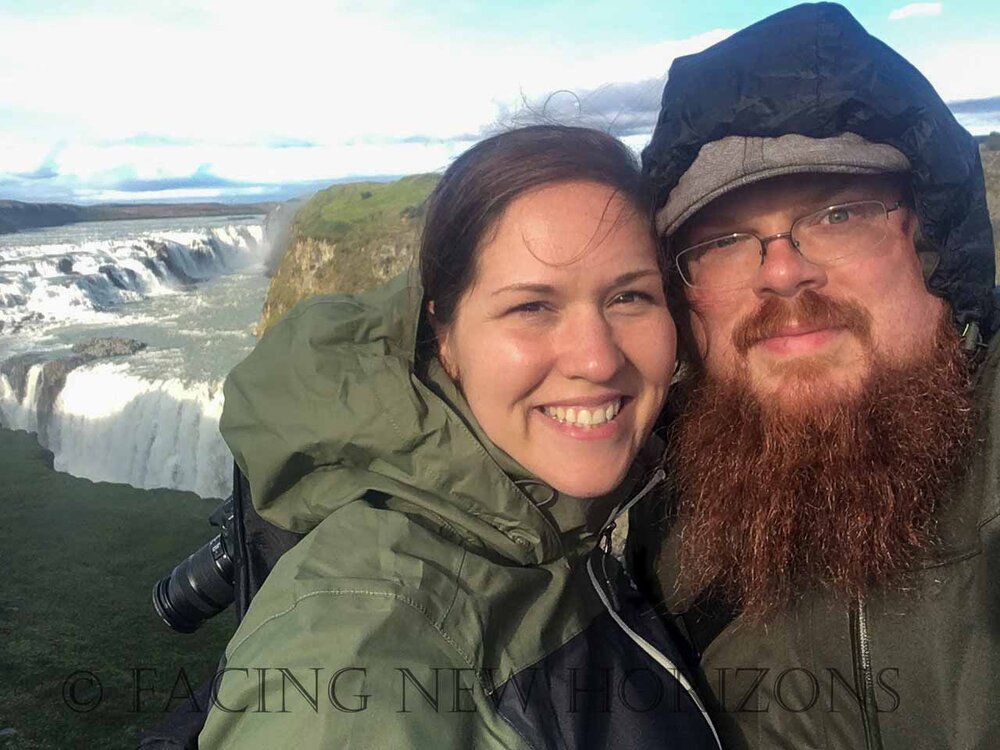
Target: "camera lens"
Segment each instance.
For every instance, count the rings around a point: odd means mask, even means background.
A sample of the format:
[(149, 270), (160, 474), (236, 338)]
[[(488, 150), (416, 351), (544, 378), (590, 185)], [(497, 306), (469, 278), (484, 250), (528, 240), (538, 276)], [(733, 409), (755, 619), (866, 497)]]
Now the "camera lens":
[(153, 605), (161, 618), (170, 628), (183, 633), (194, 632), (203, 622), (229, 606), (234, 600), (234, 565), (226, 544), (225, 535), (220, 534), (175, 567), (171, 574), (158, 582), (153, 588)]

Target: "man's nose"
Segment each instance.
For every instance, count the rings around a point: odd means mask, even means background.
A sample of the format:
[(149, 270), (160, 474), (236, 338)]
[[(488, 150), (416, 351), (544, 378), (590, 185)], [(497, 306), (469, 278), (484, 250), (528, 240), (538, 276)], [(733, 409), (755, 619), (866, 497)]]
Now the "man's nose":
[(559, 369), (564, 376), (570, 378), (581, 378), (596, 382), (607, 382), (617, 374), (626, 360), (611, 322), (598, 310), (575, 313), (559, 331)]
[(823, 287), (827, 281), (825, 269), (821, 266), (811, 262), (801, 255), (788, 236), (781, 236), (772, 239), (766, 246), (763, 261), (755, 277), (753, 287), (755, 292), (761, 296), (770, 294), (785, 297), (790, 297), (806, 289)]

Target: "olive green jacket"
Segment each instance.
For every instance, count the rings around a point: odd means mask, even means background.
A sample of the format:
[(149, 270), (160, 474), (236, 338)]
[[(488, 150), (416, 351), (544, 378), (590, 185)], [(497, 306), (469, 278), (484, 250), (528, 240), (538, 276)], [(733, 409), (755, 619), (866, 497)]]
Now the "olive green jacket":
[[(633, 475), (614, 496), (584, 501), (559, 495), (525, 472), (482, 435), (460, 395), (431, 356), (425, 372), (419, 372), (420, 290), (403, 276), (384, 289), (361, 296), (320, 296), (298, 306), (265, 335), (252, 354), (227, 378), (221, 431), (250, 483), (256, 509), (271, 523), (307, 535), (281, 558), (255, 598), (227, 649), (216, 698), (198, 743), (204, 748), (584, 747), (595, 731), (606, 737), (641, 736), (656, 746), (717, 747), (709, 726), (685, 690), (686, 710), (670, 714), (590, 710), (583, 675), (620, 673), (635, 664), (673, 681), (658, 651), (654, 661), (618, 623), (628, 623), (629, 612), (609, 613), (587, 560), (611, 511), (644, 476), (638, 461)], [(533, 683), (533, 670), (541, 663), (553, 667)]]

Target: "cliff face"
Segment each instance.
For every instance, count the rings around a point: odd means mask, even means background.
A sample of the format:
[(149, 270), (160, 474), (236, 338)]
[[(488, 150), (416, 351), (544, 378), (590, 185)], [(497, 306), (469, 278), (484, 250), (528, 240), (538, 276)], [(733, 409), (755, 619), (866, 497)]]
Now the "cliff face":
[(414, 261), (422, 225), (423, 205), (437, 181), (437, 175), (415, 175), (390, 183), (354, 183), (334, 186), (318, 193), (297, 211), (291, 226), (287, 247), (270, 284), (257, 332), (259, 336), (299, 301), (313, 295), (340, 292), (359, 292), (384, 282), (406, 269)]

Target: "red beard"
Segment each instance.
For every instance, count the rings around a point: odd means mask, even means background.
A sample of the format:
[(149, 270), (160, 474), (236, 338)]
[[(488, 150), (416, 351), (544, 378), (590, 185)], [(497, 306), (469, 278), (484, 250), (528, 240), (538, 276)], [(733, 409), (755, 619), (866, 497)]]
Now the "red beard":
[[(763, 408), (745, 376), (719, 382), (700, 375), (693, 379), (672, 432), (669, 466), (677, 487), (676, 521), (680, 530), (678, 593), (686, 599), (711, 587), (747, 617), (762, 619), (810, 588), (822, 587), (854, 599), (874, 585), (886, 584), (934, 545), (934, 513), (961, 470), (974, 427), (969, 367), (955, 332), (944, 315), (935, 337), (914, 361), (902, 367), (875, 358), (858, 394), (834, 396), (818, 408), (788, 412)], [(812, 314), (853, 330), (863, 341), (870, 341), (866, 316), (818, 296), (806, 304)], [(779, 310), (762, 310), (756, 319), (738, 327), (733, 342), (748, 348), (786, 315)]]

